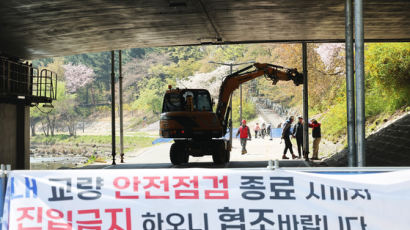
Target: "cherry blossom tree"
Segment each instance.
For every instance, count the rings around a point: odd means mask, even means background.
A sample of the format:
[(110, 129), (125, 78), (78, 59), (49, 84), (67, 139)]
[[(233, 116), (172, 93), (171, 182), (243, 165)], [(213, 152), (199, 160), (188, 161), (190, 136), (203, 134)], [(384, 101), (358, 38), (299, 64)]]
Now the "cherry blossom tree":
[(82, 64), (76, 65), (71, 64), (73, 63), (67, 63), (69, 64), (63, 66), (65, 70), (64, 74), (66, 83), (66, 88), (68, 93), (75, 93), (81, 88), (89, 84), (94, 80), (96, 75), (95, 74), (92, 68), (90, 68)]
[(315, 49), (321, 58), (322, 62), (325, 64), (326, 70), (334, 75), (344, 74), (343, 68), (344, 64), (344, 49), (345, 47), (343, 43), (325, 43), (321, 44)]

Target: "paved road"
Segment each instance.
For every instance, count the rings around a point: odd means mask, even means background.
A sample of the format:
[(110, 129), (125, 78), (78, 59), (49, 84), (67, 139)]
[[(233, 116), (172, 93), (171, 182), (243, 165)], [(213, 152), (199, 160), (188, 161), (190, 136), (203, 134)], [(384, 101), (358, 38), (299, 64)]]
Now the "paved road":
[[(273, 140), (269, 140), (269, 138), (261, 139), (253, 139), (247, 143), (248, 154), (241, 155), (241, 149), (239, 139), (234, 139), (230, 162), (225, 165), (214, 165), (211, 156), (197, 157), (190, 156), (189, 162), (190, 163), (178, 166), (174, 166), (170, 163), (169, 150), (172, 143), (165, 143), (153, 145), (152, 147), (146, 148), (137, 152), (130, 152), (125, 155), (125, 163), (120, 163), (117, 156), (117, 165), (111, 165), (110, 162), (106, 164), (96, 164), (87, 166), (84, 168), (105, 168), (109, 169), (116, 168), (197, 168), (239, 168), (262, 167), (266, 167), (269, 160), (281, 159), (283, 151), (284, 145), (279, 138), (273, 138)], [(271, 122), (274, 128), (285, 119), (281, 117), (272, 110), (262, 108), (258, 106), (259, 114), (258, 118), (248, 124), (252, 128), (256, 122), (265, 123)], [(308, 166), (304, 160), (280, 160), (280, 166), (293, 167), (301, 167)], [(295, 154), (297, 154), (296, 148), (294, 148)], [(295, 142), (293, 146), (297, 146)], [(290, 153), (288, 153), (288, 157), (290, 157)]]
[[(248, 153), (244, 155), (240, 155), (240, 145), (238, 139), (234, 139), (232, 152), (231, 153), (231, 161), (225, 165), (216, 165), (212, 163), (212, 156), (196, 157), (190, 156), (189, 162), (190, 163), (178, 166), (174, 166), (170, 163), (169, 154), (169, 150), (171, 143), (158, 144), (140, 151), (126, 154), (125, 159), (125, 163), (120, 163), (117, 156), (117, 165), (105, 164), (96, 164), (87, 166), (84, 168), (105, 168), (109, 169), (118, 168), (196, 168), (241, 168), (262, 167), (266, 167), (269, 160), (281, 159), (282, 156), (283, 144), (280, 143), (280, 139), (276, 138), (272, 140), (266, 139), (253, 139), (249, 141), (247, 147)], [(296, 167), (303, 167), (308, 165), (302, 160), (285, 160), (280, 163), (281, 166)]]
[(278, 125), (279, 124), (283, 123), (286, 119), (286, 117), (282, 117), (277, 114), (277, 113), (270, 109), (262, 108), (261, 106), (257, 106), (257, 109), (259, 113), (259, 116), (267, 123), (271, 123), (273, 126), (273, 128), (276, 128)]

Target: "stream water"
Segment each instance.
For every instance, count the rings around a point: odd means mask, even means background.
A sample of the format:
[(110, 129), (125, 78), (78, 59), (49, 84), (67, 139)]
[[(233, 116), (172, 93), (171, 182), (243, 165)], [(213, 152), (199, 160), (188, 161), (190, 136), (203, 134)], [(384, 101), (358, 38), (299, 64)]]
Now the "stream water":
[(55, 169), (73, 168), (87, 161), (87, 158), (83, 157), (30, 157), (30, 169), (34, 170)]

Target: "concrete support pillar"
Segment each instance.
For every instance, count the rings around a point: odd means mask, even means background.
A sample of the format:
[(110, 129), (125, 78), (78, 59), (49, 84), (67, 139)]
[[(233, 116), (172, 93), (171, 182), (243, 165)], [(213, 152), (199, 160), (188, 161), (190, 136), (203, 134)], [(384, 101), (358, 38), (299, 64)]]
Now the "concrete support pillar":
[(303, 153), (306, 161), (307, 159), (308, 161), (309, 153), (309, 141), (308, 122), (308, 118), (309, 120), (308, 113), (308, 85), (307, 54), (307, 46), (306, 42), (302, 42), (302, 53), (303, 73), (303, 77), (304, 75), (303, 82), (303, 121), (304, 119), (303, 128)]
[(346, 0), (345, 7), (345, 42), (346, 64), (346, 92), (347, 114), (347, 128), (348, 150), (348, 166), (351, 167), (355, 166), (356, 150), (356, 144), (355, 121), (355, 112), (354, 79), (354, 64), (353, 41), (353, 9), (352, 0)]
[(356, 83), (356, 124), (357, 146), (357, 166), (362, 167), (366, 165), (365, 156), (365, 98), (364, 59), (364, 37), (363, 14), (363, 4), (362, 0), (355, 0), (354, 2), (355, 42), (355, 61)]
[(29, 106), (27, 106), (23, 103), (15, 104), (10, 104), (0, 103), (0, 163), (5, 164), (10, 164), (13, 169), (30, 169), (30, 150), (29, 152), (30, 144), (29, 111)]

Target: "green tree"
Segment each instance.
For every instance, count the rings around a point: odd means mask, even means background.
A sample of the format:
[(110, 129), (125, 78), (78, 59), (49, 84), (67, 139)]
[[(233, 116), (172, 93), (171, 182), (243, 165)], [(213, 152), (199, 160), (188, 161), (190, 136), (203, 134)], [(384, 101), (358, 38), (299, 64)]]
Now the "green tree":
[[(55, 108), (51, 109), (43, 107), (40, 105), (35, 106), (37, 107), (32, 107), (30, 111), (31, 112), (30, 116), (30, 120), (31, 132), (34, 137), (36, 134), (36, 126), (39, 122), (43, 125), (41, 127), (43, 131), (44, 135), (48, 136), (49, 135), (54, 136), (57, 124), (57, 120), (59, 116), (58, 112)], [(59, 104), (59, 100), (63, 99), (65, 94), (64, 73), (64, 67), (63, 69), (64, 59), (61, 57), (57, 57), (55, 58), (49, 58), (44, 61), (38, 61), (39, 65), (40, 64), (48, 63), (46, 66), (37, 66), (38, 70), (46, 69), (50, 70), (56, 73), (58, 81), (57, 84), (57, 101), (53, 102), (54, 105)]]
[[(253, 119), (256, 118), (256, 109), (254, 103), (251, 102), (248, 98), (249, 97), (244, 97), (242, 103), (243, 108), (242, 109), (242, 119), (248, 120), (248, 121)], [(232, 103), (233, 110), (232, 119), (233, 125), (234, 127), (239, 126), (240, 122), (240, 116), (239, 112), (240, 104), (240, 100), (239, 95), (235, 95), (233, 100)]]
[[(372, 43), (366, 44), (365, 61), (365, 91), (366, 118), (369, 122), (372, 118), (384, 113), (391, 113), (403, 107), (408, 107), (410, 103), (410, 43)], [(328, 107), (322, 117), (322, 123), (324, 134), (330, 139), (336, 140), (346, 134), (346, 86), (344, 81), (325, 88), (329, 91), (334, 91), (336, 95), (332, 98), (326, 99)]]
[(369, 116), (382, 112), (391, 112), (403, 106), (409, 106), (410, 102), (410, 43), (372, 43), (367, 45), (365, 62), (366, 82), (366, 101), (368, 105), (367, 114)]
[(53, 58), (43, 58), (45, 59), (41, 59), (33, 60), (32, 63), (34, 67), (43, 66), (47, 66), (48, 64), (53, 62), (54, 61)]
[(77, 111), (78, 107), (78, 103), (76, 101), (76, 95), (67, 93), (66, 88), (64, 82), (60, 82), (58, 86), (58, 90), (57, 101), (54, 102), (54, 110), (50, 114), (50, 120), (58, 120), (60, 124), (59, 125), (67, 128), (70, 136), (76, 136), (76, 126), (81, 114)]
[(64, 64), (64, 58), (62, 57), (51, 58), (53, 60), (46, 65), (45, 64), (45, 68), (54, 72), (57, 74), (57, 79), (60, 81), (64, 81), (64, 73), (65, 71), (63, 66)]
[(163, 95), (167, 88), (167, 86), (166, 82), (161, 81), (161, 79), (157, 78), (153, 78), (146, 80), (140, 84), (142, 84), (146, 86), (144, 87), (140, 87), (141, 89), (139, 93), (138, 94), (138, 98), (132, 105), (133, 109), (141, 110), (146, 112), (150, 112), (151, 110), (154, 114), (158, 114), (161, 112), (162, 106)]
[(204, 55), (203, 48), (199, 46), (184, 46), (180, 47), (171, 47), (163, 49), (163, 53), (168, 53), (172, 60), (176, 63), (180, 62), (181, 61), (186, 61), (190, 59), (197, 61), (203, 58)]
[(31, 134), (32, 136), (36, 136), (36, 125), (43, 119), (43, 115), (37, 107), (31, 107), (30, 110), (30, 122)]

